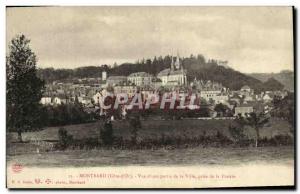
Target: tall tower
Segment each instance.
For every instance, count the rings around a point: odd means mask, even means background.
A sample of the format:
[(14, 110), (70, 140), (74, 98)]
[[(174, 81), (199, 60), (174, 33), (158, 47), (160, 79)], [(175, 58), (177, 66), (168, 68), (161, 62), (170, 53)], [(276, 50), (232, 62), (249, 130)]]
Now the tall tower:
[(171, 71), (174, 71), (174, 60), (172, 55), (171, 58)]
[(174, 66), (175, 64), (175, 69), (180, 69), (180, 62), (179, 55), (177, 52), (177, 55), (176, 60)]

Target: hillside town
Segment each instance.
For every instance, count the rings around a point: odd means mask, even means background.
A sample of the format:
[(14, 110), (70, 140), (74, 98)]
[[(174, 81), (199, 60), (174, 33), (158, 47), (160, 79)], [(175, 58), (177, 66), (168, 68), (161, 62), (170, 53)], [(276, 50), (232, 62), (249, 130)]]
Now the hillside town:
[[(278, 91), (263, 91), (259, 94), (247, 85), (243, 86), (240, 90), (231, 90), (220, 83), (210, 80), (199, 80), (195, 77), (192, 81), (188, 82), (187, 77), (187, 73), (180, 61), (179, 54), (175, 57), (172, 57), (170, 67), (161, 71), (156, 75), (152, 75), (146, 72), (136, 72), (126, 76), (120, 76), (108, 75), (107, 71), (102, 71), (102, 77), (94, 78), (88, 78), (72, 79), (62, 82), (58, 80), (46, 85), (46, 88), (40, 103), (46, 106), (57, 106), (57, 105), (73, 103), (76, 101), (82, 104), (85, 110), (89, 112), (94, 112), (101, 109), (100, 114), (104, 114), (99, 102), (105, 97), (107, 93), (112, 93), (115, 95), (120, 93), (127, 94), (130, 99), (137, 93), (142, 93), (144, 102), (150, 94), (161, 92), (168, 92), (172, 95), (177, 95), (181, 93), (185, 93), (189, 95), (195, 94), (197, 99), (198, 105), (205, 105), (210, 109), (209, 117), (233, 117), (239, 115), (243, 116), (256, 110), (261, 110), (267, 113), (272, 109), (272, 102), (274, 97), (284, 98), (287, 94), (286, 90)], [(226, 111), (219, 111), (216, 107), (221, 104), (226, 107)], [(126, 114), (126, 110), (122, 111)]]

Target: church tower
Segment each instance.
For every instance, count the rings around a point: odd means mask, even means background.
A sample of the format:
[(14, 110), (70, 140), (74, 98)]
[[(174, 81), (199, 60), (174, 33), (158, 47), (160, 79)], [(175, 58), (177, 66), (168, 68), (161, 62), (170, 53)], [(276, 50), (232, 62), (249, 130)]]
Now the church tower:
[(172, 55), (171, 58), (171, 71), (174, 71), (174, 60)]
[(177, 55), (176, 60), (174, 66), (175, 64), (175, 68), (176, 70), (180, 69), (180, 60), (178, 52)]

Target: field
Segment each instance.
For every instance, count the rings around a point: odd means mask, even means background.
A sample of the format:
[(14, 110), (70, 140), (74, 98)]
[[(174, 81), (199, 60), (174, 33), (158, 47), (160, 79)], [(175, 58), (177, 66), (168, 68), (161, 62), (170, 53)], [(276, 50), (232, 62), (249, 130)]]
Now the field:
[[(230, 136), (228, 131), (228, 127), (232, 120), (206, 120), (189, 119), (185, 120), (148, 120), (142, 121), (142, 129), (139, 130), (138, 134), (139, 138), (150, 137), (158, 137), (162, 135), (162, 134), (171, 136), (182, 135), (189, 137), (193, 137), (201, 135), (204, 133), (207, 135), (215, 135), (218, 131), (227, 136)], [(73, 135), (74, 139), (79, 139), (99, 136), (99, 129), (103, 124), (100, 122), (91, 123), (74, 125), (62, 126), (67, 130), (69, 134)], [(35, 140), (58, 140), (58, 129), (61, 127), (48, 127), (41, 131), (35, 132), (27, 132), (22, 135), (24, 141)], [(270, 138), (278, 134), (285, 134), (289, 132), (289, 127), (287, 122), (282, 120), (271, 120), (270, 124), (261, 129), (261, 137), (266, 137)], [(130, 134), (131, 127), (127, 121), (114, 121), (113, 124), (114, 134), (117, 136), (121, 136), (126, 139), (129, 138)], [(9, 142), (18, 140), (16, 133), (8, 133), (7, 139)], [(246, 131), (249, 137), (253, 137), (255, 131), (250, 129)]]
[[(280, 163), (286, 165), (293, 165), (294, 152), (294, 148), (290, 146), (250, 148), (214, 148), (210, 147), (204, 148), (199, 147), (195, 148), (167, 150), (162, 149), (152, 150), (73, 150), (37, 153), (38, 145), (30, 143), (16, 143), (16, 133), (9, 133), (7, 140), (7, 159), (8, 163), (20, 162), (24, 165), (29, 166), (73, 166), (77, 167), (82, 166), (126, 165), (227, 165), (261, 163)], [(193, 137), (203, 134), (205, 130), (206, 135), (215, 135), (218, 131), (229, 137), (228, 126), (232, 120), (192, 120), (178, 120), (174, 121), (158, 120), (150, 120), (142, 121), (142, 128), (139, 132), (139, 138), (150, 137), (157, 137), (162, 134), (169, 135), (183, 135)], [(99, 135), (98, 129), (102, 124), (100, 121), (93, 123), (63, 126), (76, 139), (95, 137)], [(58, 127), (50, 127), (40, 131), (23, 133), (23, 141), (36, 140), (58, 140)], [(289, 130), (288, 125), (285, 121), (279, 120), (272, 120), (269, 126), (264, 127), (261, 131), (261, 136), (269, 138), (278, 134), (286, 134)], [(125, 121), (113, 121), (114, 135), (129, 138), (130, 134), (130, 125)], [(252, 136), (255, 132), (249, 128), (248, 136)]]

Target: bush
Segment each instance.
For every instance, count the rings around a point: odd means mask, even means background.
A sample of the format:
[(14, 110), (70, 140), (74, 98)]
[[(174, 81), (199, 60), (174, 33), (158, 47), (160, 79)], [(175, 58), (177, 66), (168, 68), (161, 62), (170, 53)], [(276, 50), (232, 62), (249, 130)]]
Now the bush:
[(137, 141), (138, 131), (141, 127), (141, 123), (140, 119), (138, 115), (135, 115), (129, 118), (129, 120), (130, 126), (132, 127), (131, 134), (131, 140), (133, 144), (137, 144)]
[(63, 150), (70, 146), (73, 142), (73, 137), (72, 135), (68, 135), (68, 133), (66, 129), (62, 128), (61, 127), (58, 131), (59, 142), (57, 146), (58, 146), (57, 148), (61, 150)]
[(234, 140), (236, 142), (240, 142), (245, 140), (246, 138), (245, 133), (244, 135), (244, 131), (242, 127), (240, 127), (230, 124), (228, 128), (229, 132), (231, 136)]
[(107, 146), (109, 146), (113, 144), (114, 138), (113, 134), (113, 130), (112, 121), (111, 123), (110, 119), (106, 119), (104, 123), (103, 127), (100, 128), (100, 144)]

